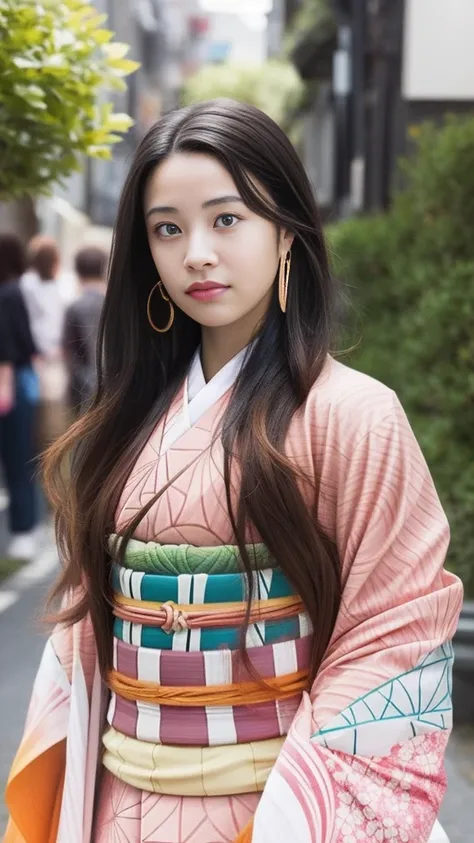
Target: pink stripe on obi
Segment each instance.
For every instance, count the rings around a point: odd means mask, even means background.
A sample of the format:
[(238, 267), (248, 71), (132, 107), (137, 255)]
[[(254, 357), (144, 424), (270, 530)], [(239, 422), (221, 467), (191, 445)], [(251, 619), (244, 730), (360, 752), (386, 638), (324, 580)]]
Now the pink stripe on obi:
[[(114, 638), (113, 665), (116, 670), (130, 678), (159, 683), (168, 686), (193, 686), (232, 683), (255, 678), (248, 674), (242, 662), (238, 651), (228, 649), (186, 652), (139, 647)], [(312, 634), (292, 641), (285, 641), (247, 649), (248, 656), (253, 667), (261, 677), (270, 678), (305, 669), (309, 667)]]
[[(259, 704), (243, 706), (198, 706), (184, 709), (178, 706), (164, 706), (127, 700), (112, 693), (107, 719), (110, 725), (127, 736), (150, 742), (172, 745), (207, 746), (243, 743), (280, 737), (286, 734), (300, 703), (301, 694), (284, 701), (273, 700)], [(238, 653), (227, 648), (213, 651), (187, 652), (142, 648), (114, 639), (113, 665), (116, 670), (134, 679), (153, 682), (166, 686), (205, 686), (237, 683), (253, 677), (247, 673)], [(252, 666), (263, 679), (276, 677), (308, 668), (312, 635), (298, 639), (249, 648), (247, 652)]]
[(153, 743), (187, 746), (206, 746), (243, 743), (269, 739), (286, 735), (301, 702), (301, 695), (282, 701), (272, 701), (255, 705), (231, 707), (196, 707), (183, 709), (177, 706), (154, 706), (129, 700), (113, 695), (107, 718), (108, 723), (124, 735)]

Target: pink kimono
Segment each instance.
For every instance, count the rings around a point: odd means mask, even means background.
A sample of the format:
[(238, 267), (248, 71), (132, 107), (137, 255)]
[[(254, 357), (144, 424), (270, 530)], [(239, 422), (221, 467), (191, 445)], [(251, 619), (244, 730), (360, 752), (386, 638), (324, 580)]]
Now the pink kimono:
[[(382, 384), (329, 358), (302, 411), (294, 417), (287, 440), (287, 454), (318, 483), (319, 499), (306, 499), (326, 534), (337, 543), (343, 575), (343, 599), (332, 638), (311, 692), (305, 694), (262, 793), (206, 797), (166, 795), (136, 789), (100, 768), (101, 742), (107, 697), (99, 674), (92, 630), (88, 618), (69, 630), (57, 629), (48, 641), (36, 681), (24, 736), (11, 773), (6, 795), (11, 817), (5, 843), (113, 843), (232, 843), (253, 817), (253, 830), (244, 838), (257, 843), (422, 843), (447, 840), (435, 822), (445, 790), (443, 758), (452, 723), (451, 690), (452, 640), (462, 603), (462, 583), (443, 568), (449, 536), (448, 525), (425, 462), (396, 395)], [(118, 533), (153, 493), (185, 469), (140, 524), (136, 539), (176, 545), (215, 546), (234, 543), (225, 504), (221, 444), (210, 444), (225, 409), (243, 357), (239, 354), (206, 385), (198, 356), (166, 419), (158, 424), (125, 486), (117, 515)]]

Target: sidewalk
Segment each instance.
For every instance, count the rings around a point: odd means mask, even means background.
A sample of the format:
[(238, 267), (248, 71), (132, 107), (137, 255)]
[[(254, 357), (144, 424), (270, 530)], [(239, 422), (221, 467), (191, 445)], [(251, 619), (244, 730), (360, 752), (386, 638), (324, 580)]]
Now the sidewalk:
[(6, 492), (0, 484), (0, 557), (2, 556), (6, 549), (8, 541), (7, 512), (7, 504), (8, 500)]

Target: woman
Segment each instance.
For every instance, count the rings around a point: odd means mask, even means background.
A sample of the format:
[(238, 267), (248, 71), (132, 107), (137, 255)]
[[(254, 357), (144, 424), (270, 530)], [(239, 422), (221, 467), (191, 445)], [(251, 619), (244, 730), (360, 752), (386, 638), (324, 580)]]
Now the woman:
[[(443, 757), (451, 722), (450, 685), (451, 643), (462, 599), (462, 584), (443, 568), (449, 529), (423, 458), (397, 397), (387, 387), (335, 361), (329, 352), (334, 323), (335, 295), (318, 214), (305, 172), (286, 136), (267, 116), (250, 106), (219, 99), (167, 115), (148, 133), (137, 151), (120, 203), (99, 343), (97, 392), (92, 408), (49, 453), (45, 479), (57, 510), (59, 540), (65, 568), (55, 593), (66, 598), (60, 625), (46, 648), (23, 741), (6, 790), (12, 820), (6, 840), (64, 841), (186, 843), (386, 840), (428, 842), (444, 791)], [(67, 487), (60, 467), (73, 454)]]
[(6, 553), (9, 558), (27, 560), (33, 556), (35, 549), (34, 530), (37, 524), (37, 493), (34, 476), (35, 468), (35, 430), (36, 410), (39, 396), (38, 381), (33, 366), (33, 360), (37, 352), (32, 336), (27, 312), (18, 281), (24, 269), (25, 258), (21, 242), (14, 234), (0, 234), (0, 461), (9, 499), (9, 526), (12, 538)]

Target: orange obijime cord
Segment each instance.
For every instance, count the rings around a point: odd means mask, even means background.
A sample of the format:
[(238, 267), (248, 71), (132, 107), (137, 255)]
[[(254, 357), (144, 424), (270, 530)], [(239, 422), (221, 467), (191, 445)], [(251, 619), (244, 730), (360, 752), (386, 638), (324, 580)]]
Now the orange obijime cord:
[[(168, 632), (200, 627), (210, 627), (238, 625), (244, 622), (246, 615), (247, 603), (188, 605), (178, 605), (171, 601), (161, 604), (135, 600), (114, 594), (113, 614), (120, 619), (153, 627), (161, 627)], [(278, 620), (287, 618), (304, 611), (304, 604), (298, 596), (284, 597), (252, 602), (249, 621)]]
[(183, 707), (204, 706), (233, 706), (257, 704), (277, 699), (286, 699), (302, 693), (308, 687), (308, 670), (302, 670), (292, 673), (266, 679), (261, 683), (254, 681), (204, 686), (164, 686), (159, 684), (131, 678), (112, 669), (108, 675), (108, 687), (118, 695), (128, 700)]

